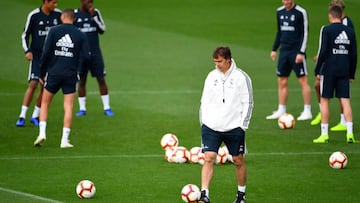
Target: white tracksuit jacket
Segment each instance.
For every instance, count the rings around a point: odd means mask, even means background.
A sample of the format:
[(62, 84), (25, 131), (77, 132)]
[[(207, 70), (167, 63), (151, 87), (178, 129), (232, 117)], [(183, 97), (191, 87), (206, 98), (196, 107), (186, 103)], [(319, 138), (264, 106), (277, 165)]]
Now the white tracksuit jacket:
[(224, 74), (217, 69), (217, 68), (209, 73), (205, 81), (204, 87), (201, 99), (200, 112), (200, 123), (205, 125), (215, 131), (224, 132), (240, 127), (245, 131), (248, 128), (253, 108), (253, 96), (251, 79), (246, 73), (237, 67), (234, 60), (232, 58), (232, 63), (230, 69)]

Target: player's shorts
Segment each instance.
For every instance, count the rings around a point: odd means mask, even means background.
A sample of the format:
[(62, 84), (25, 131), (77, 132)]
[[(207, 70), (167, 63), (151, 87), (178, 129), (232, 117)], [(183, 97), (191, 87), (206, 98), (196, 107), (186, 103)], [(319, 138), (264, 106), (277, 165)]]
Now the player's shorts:
[(30, 62), (29, 66), (28, 81), (33, 80), (39, 80), (39, 79), (41, 75), (40, 62), (40, 58), (41, 54), (37, 52), (32, 52), (33, 56), (33, 58)]
[(320, 91), (321, 97), (326, 98), (333, 98), (334, 96), (334, 91), (335, 93), (335, 97), (340, 98), (350, 98), (350, 83), (349, 78), (332, 76), (327, 76), (321, 75), (320, 78)]
[(296, 64), (295, 61), (298, 53), (295, 49), (295, 51), (290, 51), (284, 50), (286, 51), (281, 50), (280, 53), (278, 62), (277, 75), (279, 77), (289, 77), (292, 70), (293, 70), (298, 78), (303, 76), (307, 75), (306, 61), (305, 57), (304, 57), (303, 63)]
[(45, 89), (54, 94), (58, 92), (61, 87), (63, 94), (68, 94), (77, 92), (76, 91), (76, 85), (78, 80), (78, 76), (77, 75), (73, 76), (60, 76), (56, 75), (56, 76), (47, 74), (45, 78), (45, 82), (44, 87)]
[(92, 77), (103, 77), (106, 75), (103, 58), (102, 55), (101, 50), (96, 50), (98, 51), (91, 51), (91, 55), (90, 60), (85, 63), (80, 70), (80, 77), (88, 76), (87, 75), (90, 70), (90, 72)]
[(215, 131), (211, 129), (205, 125), (202, 125), (201, 129), (202, 139), (202, 152), (210, 151), (218, 153), (217, 152), (223, 141), (227, 148), (228, 148), (229, 152), (232, 156), (236, 156), (240, 154), (244, 154), (246, 150), (245, 147), (245, 131), (243, 130), (239, 127), (229, 131), (225, 132), (221, 132)]

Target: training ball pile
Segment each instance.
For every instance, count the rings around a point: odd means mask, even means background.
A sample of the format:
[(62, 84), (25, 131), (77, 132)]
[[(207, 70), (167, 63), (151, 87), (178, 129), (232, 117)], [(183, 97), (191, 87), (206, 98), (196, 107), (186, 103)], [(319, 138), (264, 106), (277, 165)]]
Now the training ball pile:
[(287, 113), (283, 114), (283, 115), (279, 117), (278, 122), (278, 126), (282, 129), (290, 129), (294, 127), (295, 125), (295, 120), (293, 116), (290, 114)]
[(330, 167), (334, 168), (335, 169), (342, 169), (346, 167), (348, 160), (347, 156), (342, 152), (338, 151), (333, 153), (332, 153), (330, 157), (329, 158), (329, 163)]
[(200, 191), (199, 187), (194, 184), (188, 184), (184, 186), (181, 191), (181, 197), (184, 202), (191, 203), (197, 203), (200, 198)]
[(76, 192), (79, 198), (80, 197), (82, 199), (87, 199), (91, 198), (95, 195), (96, 191), (96, 190), (95, 186), (93, 182), (89, 180), (83, 180), (79, 182), (76, 187)]

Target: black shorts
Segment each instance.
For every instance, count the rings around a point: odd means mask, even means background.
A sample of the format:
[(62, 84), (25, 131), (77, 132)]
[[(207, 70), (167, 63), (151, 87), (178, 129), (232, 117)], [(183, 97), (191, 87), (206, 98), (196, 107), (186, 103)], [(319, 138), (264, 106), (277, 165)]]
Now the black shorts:
[(63, 94), (68, 94), (77, 92), (76, 91), (76, 84), (78, 80), (78, 76), (77, 75), (71, 76), (56, 76), (46, 75), (45, 80), (44, 88), (50, 92), (54, 94), (57, 93), (60, 88), (62, 89)]
[(280, 51), (279, 59), (278, 61), (277, 76), (282, 77), (289, 77), (292, 70), (293, 70), (298, 78), (303, 76), (307, 75), (306, 61), (305, 57), (303, 63), (296, 64), (295, 61), (296, 57), (298, 53), (297, 51)]
[(106, 74), (102, 54), (100, 50), (96, 51), (92, 51), (91, 54), (90, 60), (83, 64), (83, 65), (80, 70), (80, 77), (86, 77), (89, 71), (90, 71), (92, 77), (104, 77)]
[(326, 98), (333, 98), (334, 96), (334, 91), (335, 93), (335, 97), (340, 98), (350, 98), (350, 83), (349, 78), (344, 77), (328, 76), (321, 75), (320, 78), (320, 91), (321, 97)]
[(227, 148), (228, 148), (229, 152), (232, 156), (236, 156), (240, 154), (244, 154), (246, 149), (245, 148), (245, 131), (240, 128), (241, 127), (225, 132), (221, 132), (215, 131), (211, 129), (205, 125), (202, 125), (201, 129), (202, 139), (202, 150), (203, 152), (210, 151), (218, 153), (217, 152), (223, 141)]
[(29, 68), (28, 81), (33, 80), (39, 80), (39, 79), (41, 75), (40, 62), (40, 58), (41, 54), (37, 52), (32, 52), (33, 56), (33, 58), (30, 62)]

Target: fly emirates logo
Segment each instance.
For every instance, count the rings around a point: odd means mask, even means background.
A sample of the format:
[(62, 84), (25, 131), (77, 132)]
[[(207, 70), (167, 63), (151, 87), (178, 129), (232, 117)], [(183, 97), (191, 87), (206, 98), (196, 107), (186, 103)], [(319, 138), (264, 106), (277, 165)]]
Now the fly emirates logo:
[(350, 40), (349, 40), (347, 35), (345, 31), (342, 31), (335, 40), (334, 42), (335, 44), (339, 44), (339, 48), (338, 49), (334, 48), (333, 49), (333, 54), (341, 54), (348, 55), (349, 53), (349, 52), (344, 45), (346, 45), (350, 44)]
[(55, 56), (73, 57), (73, 52), (71, 52), (71, 49), (74, 48), (74, 44), (71, 39), (69, 34), (65, 34), (64, 36), (57, 41), (56, 46), (60, 48), (60, 50), (55, 50)]

